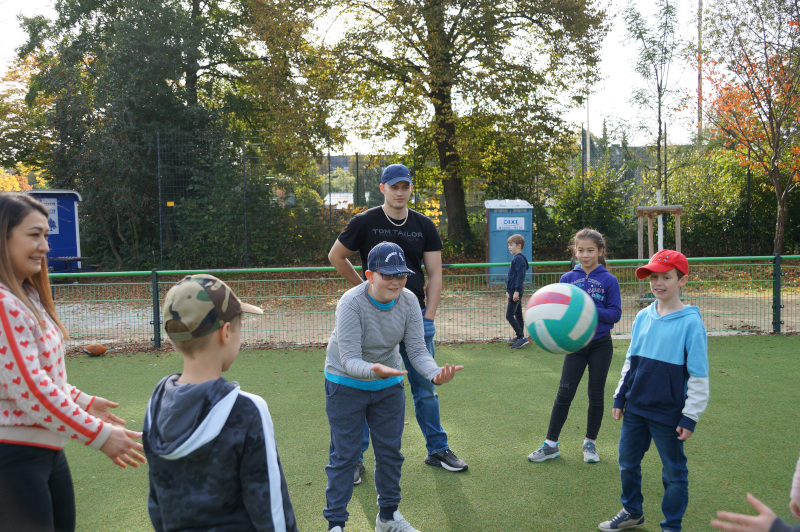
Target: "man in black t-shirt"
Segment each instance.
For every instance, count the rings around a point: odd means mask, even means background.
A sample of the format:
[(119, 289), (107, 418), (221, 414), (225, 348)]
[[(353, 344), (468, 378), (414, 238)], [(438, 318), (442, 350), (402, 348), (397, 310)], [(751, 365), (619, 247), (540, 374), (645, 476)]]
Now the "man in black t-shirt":
[[(426, 345), (431, 355), (435, 352), (433, 340), (435, 334), (434, 317), (442, 295), (442, 263), (441, 256), (442, 244), (436, 226), (429, 218), (407, 207), (413, 188), (408, 168), (399, 164), (392, 164), (382, 172), (380, 189), (385, 198), (384, 204), (361, 213), (351, 219), (330, 250), (328, 257), (331, 263), (342, 276), (355, 286), (364, 282), (348, 260), (356, 251), (360, 254), (362, 264), (367, 264), (368, 253), (374, 246), (383, 241), (394, 242), (400, 246), (405, 254), (406, 264), (415, 274), (408, 276), (406, 287), (417, 296), (423, 315)], [(464, 471), (469, 467), (450, 450), (447, 440), (447, 435), (441, 426), (438, 399), (434, 385), (414, 370), (407, 357), (405, 345), (401, 342), (400, 351), (411, 388), (417, 421), (425, 439), (428, 454), (425, 459), (426, 464), (441, 467), (449, 471)], [(359, 484), (364, 470), (363, 459), (356, 464), (354, 483)], [(366, 450), (369, 444), (368, 430), (365, 426), (365, 436), (362, 451)], [(422, 270), (423, 264), (427, 275), (427, 288)]]

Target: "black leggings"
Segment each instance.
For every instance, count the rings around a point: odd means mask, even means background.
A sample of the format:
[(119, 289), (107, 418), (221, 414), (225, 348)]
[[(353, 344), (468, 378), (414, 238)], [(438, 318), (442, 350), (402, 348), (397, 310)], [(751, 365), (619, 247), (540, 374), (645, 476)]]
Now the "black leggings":
[(38, 532), (74, 532), (76, 520), (74, 492), (71, 476), (64, 451), (32, 446), (0, 443), (0, 529), (11, 531)]
[(589, 401), (585, 439), (595, 440), (601, 427), (604, 410), (604, 390), (613, 352), (612, 340), (610, 334), (592, 341), (582, 350), (565, 355), (559, 389), (553, 407), (546, 439), (557, 442), (569, 412), (570, 406), (587, 366), (589, 370), (588, 393)]

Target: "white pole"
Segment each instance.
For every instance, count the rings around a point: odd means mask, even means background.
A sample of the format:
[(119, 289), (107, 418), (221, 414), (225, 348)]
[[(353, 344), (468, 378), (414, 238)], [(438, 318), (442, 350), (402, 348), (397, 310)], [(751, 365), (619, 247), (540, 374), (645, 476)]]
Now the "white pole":
[(586, 154), (586, 172), (587, 176), (589, 175), (590, 165), (591, 143), (590, 139), (589, 118), (589, 95), (587, 92), (586, 102), (587, 106), (586, 133), (586, 147), (587, 145)]
[[(662, 214), (659, 214), (657, 220), (658, 246), (658, 251), (664, 249), (663, 244), (663, 221)], [(661, 191), (660, 189), (656, 191), (656, 195), (657, 205), (660, 206), (662, 205)]]

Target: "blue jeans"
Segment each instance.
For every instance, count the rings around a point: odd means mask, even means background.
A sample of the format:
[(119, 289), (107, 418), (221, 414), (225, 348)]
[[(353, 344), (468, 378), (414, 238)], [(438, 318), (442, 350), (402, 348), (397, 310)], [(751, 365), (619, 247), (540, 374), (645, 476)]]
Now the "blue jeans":
[(353, 488), (353, 475), (359, 456), (361, 435), (365, 422), (370, 425), (375, 457), (375, 485), (378, 495), (378, 506), (394, 506), (399, 504), (401, 468), (404, 458), (400, 451), (404, 425), (405, 403), (404, 385), (400, 383), (382, 390), (372, 391), (361, 390), (344, 385), (333, 383), (325, 379), (326, 410), (329, 421), (331, 440), (329, 451), (329, 462), (325, 469), (327, 477), (326, 504), (322, 514), (330, 522), (345, 522), (348, 518), (347, 506), (352, 496)]
[[(407, 377), (410, 385), (415, 411), (416, 418), (425, 440), (428, 454), (433, 454), (449, 449), (447, 435), (441, 425), (438, 396), (435, 390), (435, 385), (423, 376), (417, 372), (409, 360), (404, 342), (400, 342), (400, 353), (405, 368), (408, 372)], [(363, 431), (362, 450), (360, 461), (363, 461), (363, 453), (369, 448), (369, 427), (365, 425)], [(425, 343), (430, 355), (435, 357), (434, 336), (425, 337)]]
[(635, 515), (643, 515), (643, 497), (641, 491), (641, 461), (650, 446), (651, 438), (654, 442), (662, 462), (662, 479), (664, 490), (662, 509), (665, 519), (660, 523), (662, 528), (680, 532), (682, 519), (688, 504), (688, 474), (687, 459), (683, 450), (684, 442), (679, 440), (675, 426), (660, 423), (626, 411), (623, 418), (619, 447), (619, 464), (622, 488), (621, 502), (626, 511)]

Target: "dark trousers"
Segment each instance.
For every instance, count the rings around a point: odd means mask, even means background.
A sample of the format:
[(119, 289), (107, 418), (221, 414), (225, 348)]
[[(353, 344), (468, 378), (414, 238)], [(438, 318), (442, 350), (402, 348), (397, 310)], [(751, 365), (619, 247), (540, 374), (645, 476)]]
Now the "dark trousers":
[(358, 462), (365, 421), (368, 425), (375, 456), (375, 487), (378, 494), (378, 506), (385, 507), (397, 506), (401, 500), (400, 477), (404, 457), (400, 451), (404, 424), (405, 402), (404, 385), (399, 383), (384, 389), (371, 391), (357, 389), (325, 380), (326, 410), (329, 421), (331, 440), (329, 450), (329, 462), (325, 469), (328, 480), (326, 490), (326, 506), (323, 511), (324, 517), (330, 522), (347, 522), (349, 515), (347, 508), (353, 493), (353, 473)]
[(40, 532), (71, 532), (75, 530), (76, 517), (73, 485), (69, 468), (64, 451), (31, 446), (0, 443), (0, 517), (0, 529), (11, 531)]
[(592, 341), (582, 350), (565, 355), (559, 389), (553, 406), (547, 435), (547, 439), (554, 441), (558, 440), (562, 428), (567, 418), (571, 404), (587, 366), (589, 370), (588, 393), (589, 404), (587, 417), (586, 439), (595, 440), (601, 427), (604, 410), (604, 390), (613, 352), (612, 340), (610, 334)]
[(519, 301), (514, 301), (512, 297), (513, 294), (509, 296), (507, 305), (506, 318), (514, 330), (517, 338), (522, 338), (525, 336), (524, 329), (524, 321), (522, 311), (522, 293), (520, 293)]

